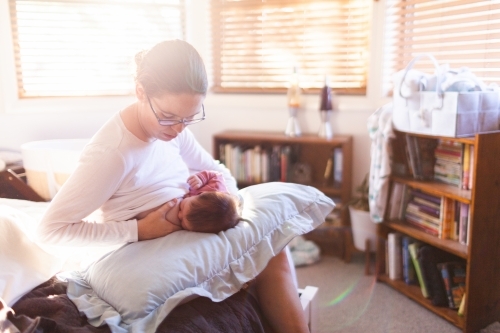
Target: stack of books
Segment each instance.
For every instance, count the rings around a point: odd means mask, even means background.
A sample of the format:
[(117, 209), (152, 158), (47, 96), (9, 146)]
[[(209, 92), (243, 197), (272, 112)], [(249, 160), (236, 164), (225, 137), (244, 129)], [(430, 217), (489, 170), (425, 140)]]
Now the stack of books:
[(440, 233), (442, 226), (442, 197), (437, 197), (420, 191), (415, 189), (411, 189), (410, 194), (410, 199), (406, 207), (405, 216), (406, 221), (410, 223), (419, 229), (437, 237)]
[(426, 244), (420, 242), (408, 236), (397, 233), (389, 233), (386, 251), (387, 264), (386, 267), (386, 272), (391, 280), (403, 280), (406, 284), (413, 285), (419, 285), (423, 296), (431, 301), (432, 305), (446, 307), (458, 310), (465, 300), (465, 288), (466, 266), (465, 261), (453, 255)]
[(436, 162), (434, 168), (434, 179), (447, 184), (453, 185), (458, 187), (462, 187), (463, 167), (464, 144), (459, 142), (443, 139), (439, 139), (435, 152)]
[(429, 180), (433, 179), (435, 160), (434, 152), (436, 148), (436, 140), (432, 138), (428, 138), (413, 136), (409, 134), (406, 134), (406, 149), (408, 169), (413, 178), (420, 180)]
[(251, 146), (228, 143), (219, 145), (220, 162), (224, 164), (231, 172), (238, 182), (243, 182), (248, 184), (273, 181), (280, 181), (285, 182), (290, 180), (290, 169), (298, 153), (298, 147), (286, 145), (276, 145), (266, 148), (259, 145)]

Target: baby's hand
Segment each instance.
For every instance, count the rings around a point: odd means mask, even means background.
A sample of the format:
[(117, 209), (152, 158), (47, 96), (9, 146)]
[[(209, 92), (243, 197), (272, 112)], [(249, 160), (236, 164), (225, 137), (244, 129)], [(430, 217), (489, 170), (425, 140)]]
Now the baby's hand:
[(197, 189), (201, 187), (202, 186), (202, 182), (200, 178), (198, 177), (199, 176), (193, 175), (188, 178), (187, 182), (192, 189)]

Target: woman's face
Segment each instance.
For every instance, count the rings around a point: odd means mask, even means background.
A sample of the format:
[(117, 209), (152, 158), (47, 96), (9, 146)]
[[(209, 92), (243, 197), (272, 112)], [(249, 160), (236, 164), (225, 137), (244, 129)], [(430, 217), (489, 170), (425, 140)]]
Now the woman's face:
[(170, 141), (183, 131), (186, 126), (183, 122), (173, 125), (160, 125), (158, 119), (163, 120), (168, 120), (179, 121), (183, 119), (188, 120), (194, 118), (202, 117), (202, 106), (205, 96), (200, 94), (192, 94), (184, 93), (182, 94), (166, 94), (160, 97), (150, 97), (146, 96), (141, 100), (143, 125), (142, 125), (147, 134), (151, 138), (155, 138), (164, 141)]

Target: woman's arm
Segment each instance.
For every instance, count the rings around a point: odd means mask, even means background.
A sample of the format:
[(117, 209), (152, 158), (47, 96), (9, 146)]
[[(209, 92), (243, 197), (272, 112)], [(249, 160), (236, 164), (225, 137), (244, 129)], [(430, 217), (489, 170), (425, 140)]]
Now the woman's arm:
[(120, 154), (110, 149), (97, 145), (89, 145), (85, 149), (75, 170), (62, 187), (51, 202), (40, 223), (37, 230), (38, 239), (42, 242), (54, 245), (84, 246), (91, 245), (111, 245), (129, 242), (137, 241), (137, 221), (134, 219), (126, 221), (108, 221), (104, 223), (98, 223), (94, 221), (82, 221), (88, 216), (103, 205), (116, 191), (125, 173), (125, 164)]

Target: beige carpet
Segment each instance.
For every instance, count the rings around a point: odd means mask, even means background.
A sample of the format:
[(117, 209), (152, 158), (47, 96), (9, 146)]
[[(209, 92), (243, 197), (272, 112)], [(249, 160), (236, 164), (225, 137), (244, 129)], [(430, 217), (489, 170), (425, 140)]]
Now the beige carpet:
[(351, 263), (347, 264), (335, 257), (327, 256), (322, 256), (319, 262), (308, 266), (296, 267), (299, 286), (313, 285), (319, 288), (319, 333), (339, 332), (346, 333), (460, 333), (461, 330), (384, 284), (376, 282), (374, 275), (364, 276), (364, 259), (362, 254), (355, 254)]

